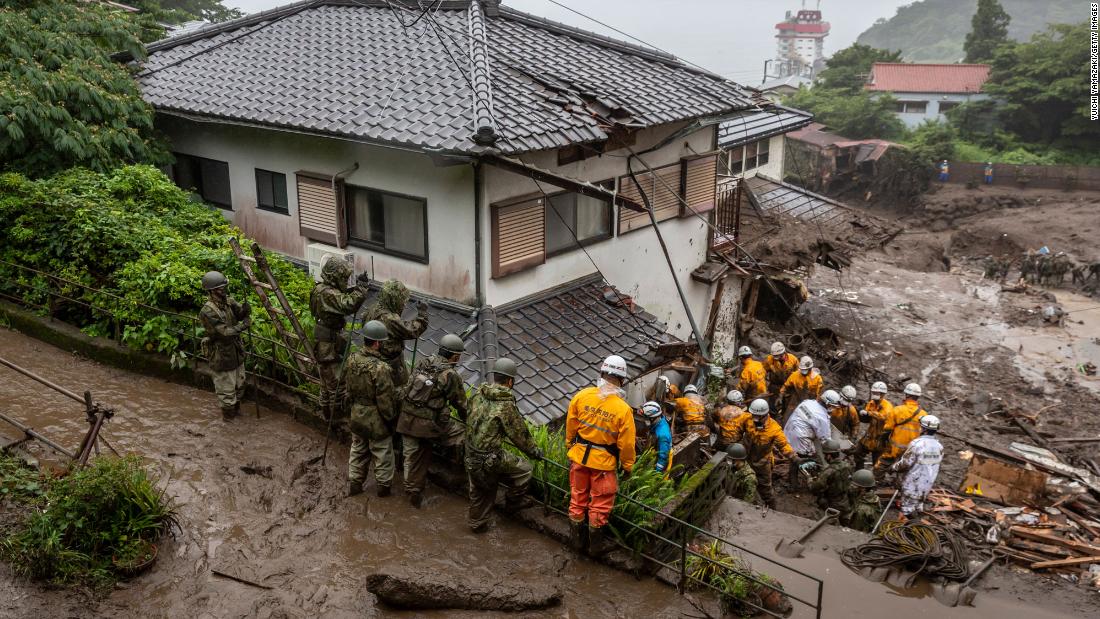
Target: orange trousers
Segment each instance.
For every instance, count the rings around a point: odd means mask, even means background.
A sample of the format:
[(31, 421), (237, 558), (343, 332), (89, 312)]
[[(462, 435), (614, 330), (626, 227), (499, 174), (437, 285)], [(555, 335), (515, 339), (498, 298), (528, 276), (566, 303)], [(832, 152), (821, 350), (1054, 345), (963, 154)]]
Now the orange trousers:
[(569, 510), (569, 519), (582, 523), (587, 516), (590, 528), (597, 528), (606, 525), (613, 507), (618, 486), (616, 472), (593, 469), (573, 462), (570, 469), (570, 478), (571, 496)]

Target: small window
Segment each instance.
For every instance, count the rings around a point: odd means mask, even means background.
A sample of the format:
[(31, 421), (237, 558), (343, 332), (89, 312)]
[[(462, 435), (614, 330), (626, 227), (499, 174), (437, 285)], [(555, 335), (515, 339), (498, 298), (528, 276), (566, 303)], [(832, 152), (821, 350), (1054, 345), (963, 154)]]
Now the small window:
[(281, 173), (264, 170), (256, 169), (255, 173), (257, 190), (257, 208), (284, 214), (289, 214), (286, 180), (286, 176)]
[(925, 114), (927, 103), (923, 101), (897, 101), (895, 108), (896, 112), (901, 113), (914, 113)]
[(770, 140), (766, 139), (758, 142), (757, 153), (757, 167), (761, 167), (767, 164), (769, 160)]
[(347, 219), (348, 238), (350, 244), (381, 251), (423, 262), (428, 260), (426, 214), (426, 199), (348, 185), (346, 189)]
[[(611, 203), (597, 198), (569, 192), (550, 196), (546, 213), (546, 250), (548, 254), (562, 253), (576, 248), (578, 244), (583, 245), (611, 237)], [(612, 189), (612, 180), (600, 184), (608, 189)]]
[(172, 178), (176, 185), (184, 189), (192, 191), (203, 200), (227, 210), (232, 210), (228, 163), (210, 159), (178, 153), (173, 153), (176, 161), (172, 166)]
[(959, 102), (955, 101), (940, 101), (938, 107), (939, 113), (943, 114), (959, 106)]
[(745, 170), (756, 168), (757, 166), (757, 158), (758, 142), (756, 142), (745, 145)]

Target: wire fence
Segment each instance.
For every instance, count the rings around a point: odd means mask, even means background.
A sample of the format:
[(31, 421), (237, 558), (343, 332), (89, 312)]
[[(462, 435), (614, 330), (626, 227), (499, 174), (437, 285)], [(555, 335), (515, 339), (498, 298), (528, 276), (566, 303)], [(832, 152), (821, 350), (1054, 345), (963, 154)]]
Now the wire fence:
[[(0, 259), (0, 298), (39, 312), (51, 319), (71, 324), (90, 334), (106, 338), (131, 348), (141, 348), (166, 354), (173, 368), (194, 367), (195, 362), (209, 362), (202, 344), (205, 333), (198, 316), (180, 313), (139, 302), (94, 286), (5, 260)], [(309, 402), (316, 403), (319, 396), (306, 385), (319, 381), (316, 375), (306, 372), (278, 356), (280, 350), (285, 351), (285, 344), (256, 332), (254, 327), (245, 334), (246, 375), (295, 393)], [(257, 350), (256, 341), (271, 353)]]

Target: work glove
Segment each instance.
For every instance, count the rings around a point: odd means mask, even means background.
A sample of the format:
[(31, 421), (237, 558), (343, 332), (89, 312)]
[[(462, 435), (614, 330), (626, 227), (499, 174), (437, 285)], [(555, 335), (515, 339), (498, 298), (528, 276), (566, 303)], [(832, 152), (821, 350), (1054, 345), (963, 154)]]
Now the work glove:
[(242, 316), (247, 317), (251, 316), (252, 308), (250, 304), (247, 300), (241, 304), (241, 308)]
[(417, 301), (417, 310), (419, 314), (424, 315), (428, 314), (429, 305), (423, 300)]
[(370, 279), (368, 274), (365, 272), (360, 272), (356, 277), (356, 288), (362, 292), (366, 293), (368, 291)]

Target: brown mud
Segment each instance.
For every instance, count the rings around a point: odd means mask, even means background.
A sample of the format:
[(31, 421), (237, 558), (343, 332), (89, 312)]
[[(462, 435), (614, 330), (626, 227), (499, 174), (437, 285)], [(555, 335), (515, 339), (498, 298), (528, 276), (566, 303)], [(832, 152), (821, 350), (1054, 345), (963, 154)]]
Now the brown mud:
[[(390, 498), (374, 498), (372, 483), (362, 496), (343, 498), (347, 451), (345, 445), (331, 445), (326, 467), (309, 462), (321, 454), (323, 436), (280, 413), (262, 408), (257, 420), (251, 402), (244, 404), (240, 420), (222, 423), (214, 394), (100, 365), (11, 331), (0, 330), (0, 354), (73, 391), (91, 390), (96, 400), (119, 409), (102, 434), (121, 453), (137, 452), (158, 472), (179, 508), (182, 532), (164, 541), (154, 568), (101, 597), (77, 590), (48, 588), (13, 576), (7, 566), (0, 563), (0, 618), (74, 617), (163, 618), (282, 617), (469, 617), (506, 616), (483, 611), (398, 611), (381, 604), (364, 587), (370, 573), (416, 568), (440, 575), (505, 582), (515, 587), (558, 588), (564, 593), (560, 607), (524, 613), (525, 617), (679, 617), (696, 611), (672, 589), (649, 579), (641, 580), (579, 558), (556, 543), (502, 517), (488, 534), (477, 536), (465, 528), (466, 501), (430, 486), (421, 511), (408, 506), (399, 490)], [(0, 409), (66, 446), (76, 446), (87, 426), (78, 404), (4, 368), (0, 378)], [(53, 456), (34, 449), (45, 460)]]

